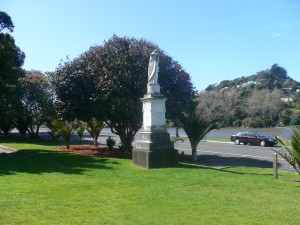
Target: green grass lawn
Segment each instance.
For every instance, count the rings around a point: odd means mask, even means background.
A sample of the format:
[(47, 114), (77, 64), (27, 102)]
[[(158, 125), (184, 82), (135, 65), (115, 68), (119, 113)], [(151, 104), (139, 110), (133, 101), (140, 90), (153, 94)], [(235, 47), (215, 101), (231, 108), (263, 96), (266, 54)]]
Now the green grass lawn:
[(293, 182), (288, 180), (300, 178), (297, 174), (281, 172), (278, 180), (273, 180), (272, 170), (242, 167), (230, 168), (220, 170), (189, 164), (180, 163), (178, 167), (146, 170), (132, 166), (131, 160), (126, 160), (90, 157), (72, 153), (56, 151), (54, 146), (50, 146), (45, 143), (37, 143), (5, 142), (1, 140), (0, 144), (21, 150), (17, 153), (0, 155), (0, 224), (44, 225), (55, 224), (81, 225), (104, 224), (135, 224), (139, 225), (150, 224), (174, 225), (179, 224), (220, 224), (224, 225), (241, 224), (281, 224), (299, 224), (300, 218), (299, 208), (300, 194), (300, 182)]

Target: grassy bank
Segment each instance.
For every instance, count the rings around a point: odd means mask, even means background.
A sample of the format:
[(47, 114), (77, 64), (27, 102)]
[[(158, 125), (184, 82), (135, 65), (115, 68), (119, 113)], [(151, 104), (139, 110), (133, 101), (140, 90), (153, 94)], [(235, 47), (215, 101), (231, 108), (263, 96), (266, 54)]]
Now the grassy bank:
[(180, 163), (177, 168), (169, 168), (148, 170), (137, 168), (131, 165), (131, 160), (100, 158), (90, 157), (77, 154), (57, 151), (47, 143), (18, 143), (1, 141), (3, 145), (19, 149), (18, 153), (0, 155), (0, 224), (73, 224), (136, 224), (140, 225), (147, 224), (231, 224), (298, 224), (300, 217), (298, 210), (298, 204), (300, 199), (299, 182), (286, 181), (299, 177), (293, 173), (280, 173), (280, 180), (273, 179), (271, 170), (240, 167), (217, 170), (196, 165)]

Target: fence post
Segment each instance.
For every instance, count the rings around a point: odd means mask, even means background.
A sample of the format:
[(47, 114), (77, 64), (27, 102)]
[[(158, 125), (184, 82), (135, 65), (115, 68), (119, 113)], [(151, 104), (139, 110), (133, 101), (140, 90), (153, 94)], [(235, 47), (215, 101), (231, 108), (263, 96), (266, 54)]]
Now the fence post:
[(274, 179), (278, 179), (278, 154), (276, 153), (274, 153), (273, 158), (273, 173)]

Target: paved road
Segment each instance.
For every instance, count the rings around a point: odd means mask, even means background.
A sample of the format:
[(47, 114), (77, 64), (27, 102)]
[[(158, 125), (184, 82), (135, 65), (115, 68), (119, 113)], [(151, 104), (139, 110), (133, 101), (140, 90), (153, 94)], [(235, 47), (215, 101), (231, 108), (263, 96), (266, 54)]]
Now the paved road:
[[(245, 145), (236, 145), (233, 143), (209, 142), (201, 142), (198, 146), (197, 150), (198, 160), (202, 165), (204, 165), (222, 168), (222, 167), (235, 166), (247, 166), (265, 168), (273, 168), (273, 161), (274, 149), (280, 149), (280, 147), (265, 147)], [(280, 170), (296, 172), (282, 157), (278, 156), (278, 164)], [(190, 155), (191, 153), (189, 142), (185, 141), (185, 143), (176, 144), (176, 148), (179, 150), (180, 154), (182, 151), (186, 154)]]
[[(274, 153), (273, 149), (281, 149), (278, 147), (266, 147), (243, 145), (235, 145), (234, 143), (208, 142), (200, 142), (197, 149), (198, 160), (201, 165), (212, 166), (212, 167), (221, 168), (231, 166), (246, 166), (264, 168), (273, 168), (273, 157)], [(181, 142), (179, 141), (175, 143), (175, 148), (179, 150), (179, 153), (184, 152), (185, 155), (190, 156), (191, 152), (189, 141)], [(278, 156), (279, 168), (280, 170), (296, 172), (285, 160)], [(101, 144), (106, 144), (106, 139), (111, 135), (119, 144), (119, 138), (115, 135), (107, 132), (100, 135), (98, 142)], [(88, 133), (84, 133), (83, 140), (84, 143), (92, 143), (92, 139)], [(44, 138), (50, 138), (46, 130), (41, 130), (41, 136)], [(78, 141), (77, 135), (73, 135), (73, 141)], [(140, 138), (137, 136), (136, 141)], [(135, 146), (135, 143), (132, 144)]]

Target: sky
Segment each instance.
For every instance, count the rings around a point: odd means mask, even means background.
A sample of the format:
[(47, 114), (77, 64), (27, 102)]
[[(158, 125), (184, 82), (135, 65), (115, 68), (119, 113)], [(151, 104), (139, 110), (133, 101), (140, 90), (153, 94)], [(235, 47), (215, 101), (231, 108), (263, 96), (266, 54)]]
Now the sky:
[(0, 10), (9, 14), (15, 26), (13, 36), (17, 46), (27, 54), (23, 68), (27, 70), (54, 71), (62, 60), (66, 60), (67, 55), (71, 60), (95, 45), (101, 45), (115, 34), (121, 37), (143, 38), (156, 44), (165, 52), (180, 64), (191, 76), (192, 81), (197, 90), (204, 90), (208, 85), (218, 83), (224, 80), (230, 80), (244, 76), (250, 76), (262, 70), (269, 69), (275, 62), (285, 68), (291, 78), (300, 81), (300, 0), (157, 0), (31, 0), (0, 0)]

